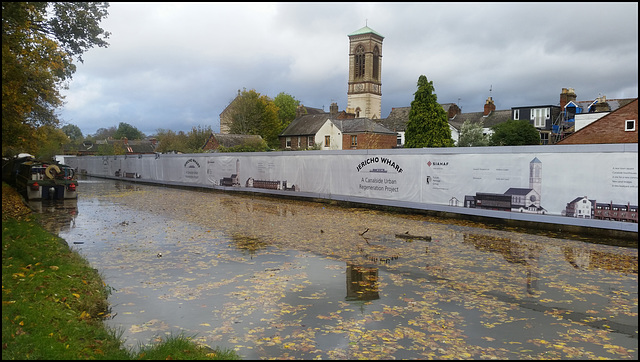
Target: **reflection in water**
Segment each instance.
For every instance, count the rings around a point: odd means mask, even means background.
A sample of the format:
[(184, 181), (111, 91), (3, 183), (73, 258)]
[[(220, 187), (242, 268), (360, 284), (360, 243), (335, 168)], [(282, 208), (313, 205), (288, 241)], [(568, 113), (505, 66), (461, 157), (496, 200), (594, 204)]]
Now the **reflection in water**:
[(621, 255), (594, 250), (588, 250), (578, 249), (571, 247), (564, 247), (563, 250), (564, 255), (567, 262), (576, 269), (601, 269), (613, 271), (618, 271), (627, 274), (638, 274), (638, 255)]
[(290, 207), (286, 205), (265, 205), (257, 203), (246, 203), (246, 208), (249, 213), (254, 213), (260, 215), (264, 214), (268, 214), (285, 217), (288, 216), (295, 216), (295, 209)]
[[(473, 223), (444, 221), (433, 217), (400, 215), (355, 208), (341, 208), (323, 204), (138, 185), (139, 192), (127, 192), (122, 181), (85, 182), (78, 200), (80, 213), (70, 231), (59, 234), (82, 253), (114, 289), (110, 299), (115, 317), (107, 324), (122, 331), (128, 347), (147, 342), (164, 333), (183, 332), (196, 335), (198, 343), (236, 349), (244, 359), (592, 359), (618, 357), (636, 360), (637, 354), (637, 250), (590, 244), (560, 238), (484, 228)], [(400, 239), (397, 235), (431, 235), (431, 241)]]
[(477, 250), (492, 252), (501, 254), (505, 260), (511, 263), (526, 264), (526, 259), (524, 255), (524, 251), (522, 245), (511, 242), (511, 239), (479, 234), (464, 234), (464, 242), (474, 245)]
[(37, 213), (51, 215), (41, 221), (50, 232), (59, 233), (62, 231), (68, 231), (72, 228), (75, 228), (75, 221), (78, 214), (78, 210), (77, 199), (62, 199), (58, 200), (32, 200), (28, 202), (29, 207)]
[(380, 298), (378, 286), (378, 268), (347, 264), (346, 275), (346, 279), (347, 293), (346, 300), (375, 300)]
[(526, 266), (526, 291), (529, 296), (533, 296), (539, 293), (538, 284), (539, 275), (538, 274), (538, 266), (541, 247), (536, 244), (528, 245), (526, 244), (513, 242), (510, 238), (504, 238), (478, 234), (464, 234), (464, 242), (472, 244), (478, 250), (501, 254), (506, 262), (514, 264), (520, 264)]
[(268, 244), (258, 238), (252, 237), (247, 236), (235, 233), (231, 235), (231, 240), (234, 244), (237, 249), (243, 252), (247, 252), (251, 256), (255, 255), (257, 251), (267, 248)]
[(137, 184), (128, 182), (122, 182), (116, 181), (115, 184), (115, 189), (118, 191), (139, 191), (141, 190), (141, 186)]

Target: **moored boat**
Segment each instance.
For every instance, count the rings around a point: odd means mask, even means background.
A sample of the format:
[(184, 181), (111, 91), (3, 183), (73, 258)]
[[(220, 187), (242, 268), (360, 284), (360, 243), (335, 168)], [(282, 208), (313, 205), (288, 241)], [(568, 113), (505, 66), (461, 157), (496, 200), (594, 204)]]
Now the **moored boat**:
[(77, 188), (78, 184), (77, 177), (73, 168), (62, 164), (49, 163), (33, 160), (29, 160), (19, 164), (15, 177), (16, 188), (25, 195), (27, 200), (50, 199), (77, 199)]

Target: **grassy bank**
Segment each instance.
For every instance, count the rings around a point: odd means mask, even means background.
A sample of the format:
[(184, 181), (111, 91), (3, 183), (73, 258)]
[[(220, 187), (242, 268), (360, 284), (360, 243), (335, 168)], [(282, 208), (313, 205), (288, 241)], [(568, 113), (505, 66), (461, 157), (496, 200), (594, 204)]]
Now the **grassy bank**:
[(101, 319), (109, 312), (107, 300), (109, 289), (103, 282), (97, 270), (93, 269), (84, 258), (69, 248), (65, 240), (49, 233), (40, 226), (15, 190), (3, 182), (2, 189), (2, 359), (230, 359), (240, 359), (233, 350), (214, 350), (198, 346), (185, 335), (172, 336), (159, 343), (134, 350), (125, 349), (117, 331), (107, 330)]

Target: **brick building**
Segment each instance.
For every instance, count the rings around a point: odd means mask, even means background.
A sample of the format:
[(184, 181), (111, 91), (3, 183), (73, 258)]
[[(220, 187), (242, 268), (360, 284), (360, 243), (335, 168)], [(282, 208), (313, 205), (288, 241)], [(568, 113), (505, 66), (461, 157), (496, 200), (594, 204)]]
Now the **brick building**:
[(622, 143), (638, 143), (638, 100), (637, 98), (630, 103), (612, 112), (559, 141), (557, 144), (599, 144)]

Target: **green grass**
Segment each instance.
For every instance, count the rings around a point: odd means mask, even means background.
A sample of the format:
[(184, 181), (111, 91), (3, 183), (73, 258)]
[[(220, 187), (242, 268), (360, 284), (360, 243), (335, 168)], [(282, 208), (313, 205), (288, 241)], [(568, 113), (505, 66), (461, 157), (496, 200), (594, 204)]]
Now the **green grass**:
[[(140, 346), (136, 350), (124, 348), (120, 333), (106, 328), (102, 319), (110, 312), (107, 300), (109, 291), (98, 272), (90, 266), (84, 258), (70, 249), (64, 240), (44, 230), (32, 217), (14, 218), (3, 218), (2, 225), (2, 359), (217, 359), (240, 360), (234, 350), (214, 350), (199, 346), (191, 340), (193, 336), (173, 335), (151, 346)], [(3, 214), (5, 209), (3, 186)]]

